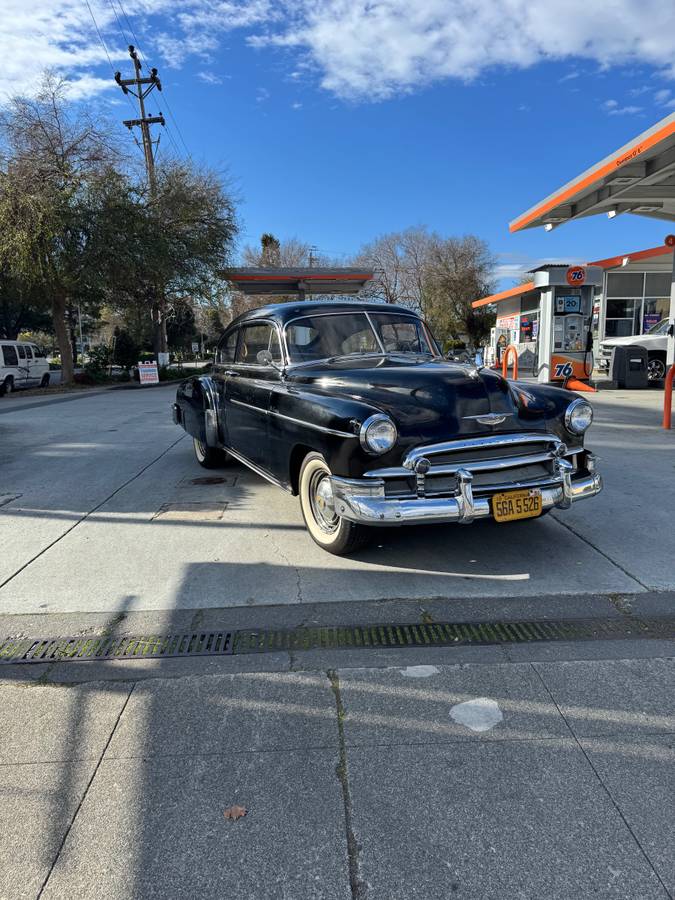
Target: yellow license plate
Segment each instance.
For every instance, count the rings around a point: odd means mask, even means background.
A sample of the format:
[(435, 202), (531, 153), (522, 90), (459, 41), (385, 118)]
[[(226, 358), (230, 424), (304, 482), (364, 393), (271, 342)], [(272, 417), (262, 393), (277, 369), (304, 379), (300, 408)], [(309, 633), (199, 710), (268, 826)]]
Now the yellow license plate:
[(542, 512), (542, 499), (540, 490), (517, 490), (493, 495), (492, 502), (492, 508), (494, 519), (499, 522), (505, 522), (539, 516)]

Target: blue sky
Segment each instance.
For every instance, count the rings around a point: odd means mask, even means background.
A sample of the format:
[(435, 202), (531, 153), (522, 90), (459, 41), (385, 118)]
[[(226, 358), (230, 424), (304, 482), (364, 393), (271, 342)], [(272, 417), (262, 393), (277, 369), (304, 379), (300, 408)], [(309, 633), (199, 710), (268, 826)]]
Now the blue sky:
[[(675, 14), (652, 0), (614, 0), (614, 18), (605, 24), (602, 0), (473, 0), (471, 7), (456, 0), (419, 0), (414, 7), (399, 0), (365, 4), (343, 0), (287, 0), (283, 3), (189, 0), (92, 0), (91, 8), (115, 68), (131, 72), (124, 45), (133, 28), (145, 57), (159, 68), (166, 90), (150, 103), (150, 111), (171, 108), (168, 132), (182, 152), (177, 126), (195, 160), (228, 171), (241, 198), (242, 242), (254, 242), (263, 230), (307, 240), (332, 257), (347, 256), (380, 233), (422, 224), (443, 234), (474, 233), (484, 238), (498, 257), (502, 287), (511, 284), (518, 268), (539, 258), (597, 258), (661, 243), (669, 227), (639, 217), (596, 218), (545, 233), (538, 229), (510, 236), (507, 222), (561, 184), (673, 111), (674, 75), (661, 61), (675, 58)], [(111, 80), (111, 71), (84, 0), (48, 0), (38, 14), (23, 9), (20, 0), (10, 0), (0, 39), (11, 42), (17, 70), (10, 65), (0, 86), (4, 94), (27, 88), (24, 73), (43, 62), (71, 77), (74, 96), (119, 119), (131, 115)]]

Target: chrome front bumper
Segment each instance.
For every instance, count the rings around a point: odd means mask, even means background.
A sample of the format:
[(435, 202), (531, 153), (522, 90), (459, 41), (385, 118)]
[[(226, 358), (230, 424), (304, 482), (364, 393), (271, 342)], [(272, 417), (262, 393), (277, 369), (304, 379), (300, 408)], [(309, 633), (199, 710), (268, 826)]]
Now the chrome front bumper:
[[(408, 499), (389, 498), (384, 496), (384, 482), (372, 478), (355, 480), (332, 477), (335, 511), (342, 517), (351, 521), (367, 525), (378, 526), (413, 524), (455, 523), (468, 524), (476, 520), (492, 517), (490, 496), (474, 497), (471, 485), (471, 478), (460, 480), (459, 490), (455, 496), (442, 498), (420, 497)], [(552, 508), (568, 508), (572, 503), (598, 494), (602, 489), (602, 477), (595, 472), (573, 477), (571, 471), (566, 470), (560, 483), (541, 488), (543, 511)]]

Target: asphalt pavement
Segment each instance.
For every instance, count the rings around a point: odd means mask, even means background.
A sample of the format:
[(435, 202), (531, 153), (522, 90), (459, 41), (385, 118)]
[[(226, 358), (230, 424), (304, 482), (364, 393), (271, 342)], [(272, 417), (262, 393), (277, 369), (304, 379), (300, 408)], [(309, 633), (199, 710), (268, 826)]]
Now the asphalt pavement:
[(307, 537), (297, 500), (236, 463), (215, 474), (223, 480), (217, 484), (198, 484), (207, 473), (194, 460), (190, 439), (170, 421), (169, 409), (174, 387), (140, 391), (95, 393), (73, 399), (4, 398), (0, 405), (0, 522), (3, 532), (0, 565), (0, 613), (82, 612), (251, 607), (268, 605), (375, 600), (453, 598), (460, 607), (467, 598), (482, 597), (635, 593), (675, 588), (675, 535), (666, 498), (673, 478), (675, 435), (659, 429), (658, 392), (609, 392), (596, 395), (597, 422), (591, 430), (587, 444), (599, 453), (606, 486), (602, 495), (546, 517), (506, 526), (484, 521), (468, 527), (426, 527), (378, 530), (371, 546), (348, 559), (326, 555)]
[(169, 421), (173, 387), (46, 397), (0, 398), (0, 636), (143, 635), (181, 631), (444, 621), (595, 620), (630, 625), (625, 638), (495, 643), (487, 646), (286, 650), (212, 657), (0, 665), (0, 900), (85, 897), (133, 900), (221, 896), (269, 900), (449, 900), (649, 900), (675, 897), (675, 676), (673, 640), (641, 637), (640, 621), (675, 615), (675, 542), (671, 521), (675, 434), (661, 431), (658, 392), (604, 392), (594, 398), (597, 416), (587, 444), (599, 454), (606, 487), (599, 497), (534, 522), (380, 531), (371, 547), (346, 560), (325, 555), (305, 534), (297, 501), (236, 464), (210, 474), (195, 464), (189, 439)]

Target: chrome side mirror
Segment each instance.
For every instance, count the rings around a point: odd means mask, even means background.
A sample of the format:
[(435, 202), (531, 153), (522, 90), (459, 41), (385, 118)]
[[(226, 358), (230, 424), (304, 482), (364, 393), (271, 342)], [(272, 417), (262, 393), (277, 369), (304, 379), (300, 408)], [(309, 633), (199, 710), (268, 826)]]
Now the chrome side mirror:
[(259, 364), (262, 365), (271, 367), (282, 373), (284, 370), (274, 359), (270, 350), (266, 349), (264, 350), (260, 350), (256, 355), (256, 359)]

